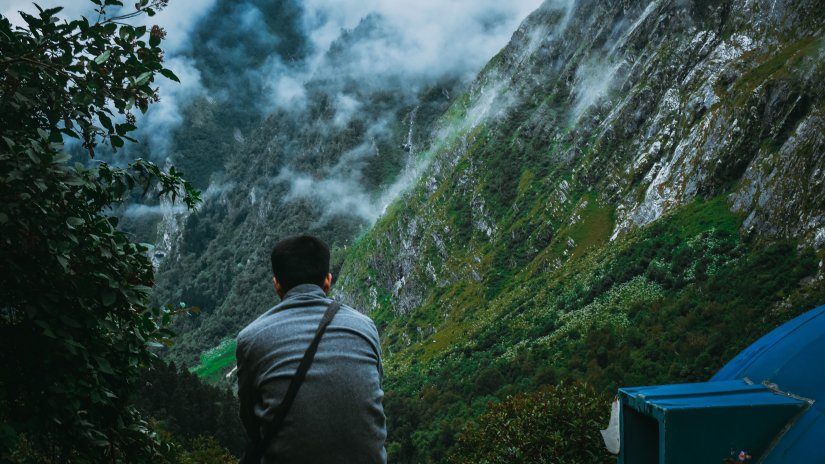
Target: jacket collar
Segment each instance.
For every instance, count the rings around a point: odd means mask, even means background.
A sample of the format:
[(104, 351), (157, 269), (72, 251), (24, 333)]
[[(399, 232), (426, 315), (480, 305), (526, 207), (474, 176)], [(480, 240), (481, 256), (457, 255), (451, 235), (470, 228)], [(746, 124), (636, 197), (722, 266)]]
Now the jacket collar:
[(324, 292), (322, 288), (317, 285), (313, 284), (306, 283), (297, 285), (289, 290), (285, 295), (282, 301), (284, 301), (300, 296), (306, 296), (320, 298), (326, 298), (327, 296)]

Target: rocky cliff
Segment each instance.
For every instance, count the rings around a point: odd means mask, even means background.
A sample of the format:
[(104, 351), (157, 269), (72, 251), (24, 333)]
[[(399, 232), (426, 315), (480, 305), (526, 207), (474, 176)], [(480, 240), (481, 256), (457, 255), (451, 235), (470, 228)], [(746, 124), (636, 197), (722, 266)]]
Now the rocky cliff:
[(484, 409), (484, 401), (567, 379), (585, 379), (608, 392), (623, 384), (702, 380), (771, 326), (825, 300), (822, 264), (825, 250), (825, 4), (817, 1), (547, 1), (522, 24), (511, 40), (435, 124), (435, 135), (420, 158), (421, 178), (347, 253), (337, 291), (342, 298), (377, 318), (387, 353), (388, 397), (393, 455), (402, 463), (443, 460), (466, 419)]
[[(380, 16), (366, 16), (353, 30), (344, 30), (323, 53), (312, 55), (301, 41), (281, 54), (298, 58), (276, 71), (305, 79), (298, 87), (279, 87), (300, 96), (299, 102), (267, 110), (265, 119), (257, 121), (238, 105), (204, 96), (188, 106), (175, 160), (204, 187), (205, 204), (188, 216), (166, 217), (156, 299), (203, 307), (202, 316), (178, 322), (178, 344), (172, 357), (192, 366), (205, 348), (211, 347), (205, 369), (231, 384), (232, 343), (236, 331), (274, 301), (267, 269), (267, 249), (278, 236), (309, 231), (332, 241), (336, 295), (376, 319), (384, 345), (390, 458), (394, 462), (445, 462), (465, 429), (492, 403), (554, 383), (584, 381), (607, 396), (623, 385), (705, 380), (729, 358), (772, 327), (825, 300), (825, 152), (825, 4), (815, 0), (652, 1), (548, 0), (522, 23), (509, 42), (470, 83), (461, 73), (397, 72), (402, 66), (377, 66), (378, 77), (349, 71), (379, 44), (397, 43), (396, 31)], [(255, 49), (260, 62), (269, 63), (267, 51)]]

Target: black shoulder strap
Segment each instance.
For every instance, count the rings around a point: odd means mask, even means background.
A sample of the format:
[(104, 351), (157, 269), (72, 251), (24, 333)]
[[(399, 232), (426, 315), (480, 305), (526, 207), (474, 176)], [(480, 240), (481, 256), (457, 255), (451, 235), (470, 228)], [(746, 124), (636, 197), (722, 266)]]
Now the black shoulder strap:
[(262, 456), (266, 447), (277, 434), (285, 419), (313, 361), (321, 338), (327, 327), (337, 312), (340, 307), (340, 303), (334, 300), (328, 307), (321, 320), (316, 331), (314, 338), (305, 353), (291, 381), (284, 398), (275, 411), (272, 421), (265, 425), (262, 439), (259, 446), (260, 455)]

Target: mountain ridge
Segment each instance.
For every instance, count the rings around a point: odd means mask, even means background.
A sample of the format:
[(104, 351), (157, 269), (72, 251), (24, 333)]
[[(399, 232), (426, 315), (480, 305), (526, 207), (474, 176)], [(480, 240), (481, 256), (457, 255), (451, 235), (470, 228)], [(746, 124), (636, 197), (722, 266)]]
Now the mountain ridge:
[[(307, 111), (297, 116), (281, 108), (258, 125), (233, 131), (232, 156), (221, 156), (225, 171), (212, 175), (203, 208), (185, 218), (159, 274), (157, 299), (204, 306), (204, 315), (179, 323), (179, 345), (171, 356), (189, 366), (210, 346), (202, 371), (231, 384), (231, 342), (222, 342), (274, 300), (266, 266), (267, 244), (279, 235), (310, 231), (333, 242), (334, 295), (373, 317), (381, 332), (385, 362), (390, 458), (395, 462), (460, 462), (455, 446), (471, 424), (497, 402), (564, 382), (588, 382), (597, 394), (609, 394), (623, 385), (705, 380), (730, 357), (776, 325), (825, 300), (825, 154), (824, 5), (814, 0), (759, 2), (548, 0), (523, 22), (510, 41), (471, 82), (448, 78), (400, 95), (387, 88), (359, 89), (360, 81), (321, 74), (306, 83)], [(379, 15), (344, 33), (331, 60), (349, 56), (346, 45), (366, 37), (386, 37)], [(198, 120), (216, 124), (214, 102), (191, 108)]]
[[(420, 181), (391, 207), (348, 251), (335, 292), (342, 299), (374, 316), (381, 331), (385, 350), (392, 456), (396, 462), (444, 462), (466, 423), (486, 410), (485, 403), (563, 380), (587, 381), (604, 393), (623, 385), (705, 380), (730, 357), (776, 325), (824, 301), (825, 289), (822, 267), (825, 227), (822, 63), (825, 55), (821, 4), (803, 1), (775, 2), (773, 8), (758, 2), (547, 2), (526, 20), (508, 43), (437, 123), (447, 142), (435, 141), (431, 160)], [(443, 399), (432, 401), (430, 390), (439, 392)]]

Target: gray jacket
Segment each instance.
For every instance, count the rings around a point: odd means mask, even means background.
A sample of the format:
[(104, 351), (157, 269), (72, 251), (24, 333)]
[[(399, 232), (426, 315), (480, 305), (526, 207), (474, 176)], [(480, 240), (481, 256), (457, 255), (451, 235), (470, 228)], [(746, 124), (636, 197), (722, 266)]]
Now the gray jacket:
[[(386, 463), (386, 452), (384, 446), (386, 438), (385, 418), (382, 405), (383, 391), (381, 387), (382, 371), (380, 345), (376, 327), (370, 318), (343, 304), (321, 339), (314, 361), (277, 436), (268, 446), (263, 463)], [(281, 303), (267, 311), (241, 331), (237, 339), (238, 380), (241, 418), (251, 440), (261, 436), (263, 421), (271, 418), (274, 409), (281, 401), (306, 349), (311, 342), (321, 318), (331, 301), (317, 285), (303, 284), (290, 289)]]

